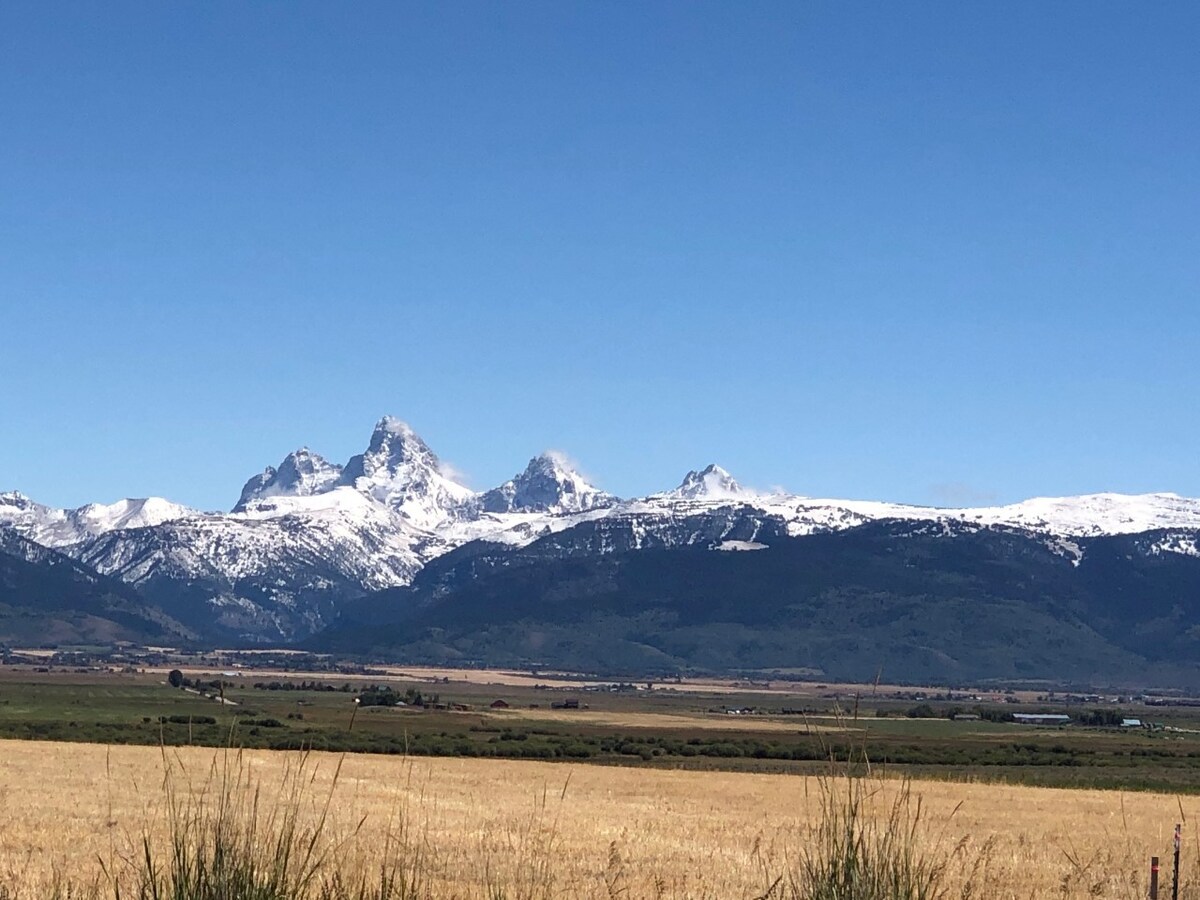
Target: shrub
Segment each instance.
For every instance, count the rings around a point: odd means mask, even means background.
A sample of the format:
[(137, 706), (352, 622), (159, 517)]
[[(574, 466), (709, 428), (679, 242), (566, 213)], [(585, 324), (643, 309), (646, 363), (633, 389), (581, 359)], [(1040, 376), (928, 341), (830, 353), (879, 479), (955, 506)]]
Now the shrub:
[(920, 850), (917, 840), (922, 828), (922, 801), (911, 793), (909, 781), (894, 783), (895, 796), (880, 816), (884, 782), (850, 773), (847, 763), (847, 773), (820, 779), (821, 816), (808, 840), (799, 848), (798, 861), (791, 871), (777, 879), (763, 896), (782, 900), (938, 900), (947, 896), (945, 881), (946, 860), (939, 854)]
[(209, 716), (194, 716), (172, 715), (170, 716), (160, 716), (158, 721), (162, 724), (205, 725), (216, 725), (216, 718)]
[(911, 708), (906, 713), (907, 718), (938, 718), (938, 713), (930, 704), (922, 704)]
[(132, 893), (114, 891), (114, 900), (128, 895), (136, 900), (407, 900), (428, 895), (428, 867), (421, 843), (413, 841), (402, 817), (380, 849), (377, 866), (371, 873), (348, 877), (337, 865), (336, 851), (340, 845), (323, 832), (342, 765), (339, 761), (330, 789), (312, 826), (303, 824), (301, 813), (310, 781), (308, 755), (302, 753), (286, 778), (279, 802), (262, 796), (240, 755), (226, 752), (197, 797), (187, 790), (176, 791), (177, 776), (167, 778), (170, 848), (164, 859), (157, 856), (151, 840), (145, 837)]

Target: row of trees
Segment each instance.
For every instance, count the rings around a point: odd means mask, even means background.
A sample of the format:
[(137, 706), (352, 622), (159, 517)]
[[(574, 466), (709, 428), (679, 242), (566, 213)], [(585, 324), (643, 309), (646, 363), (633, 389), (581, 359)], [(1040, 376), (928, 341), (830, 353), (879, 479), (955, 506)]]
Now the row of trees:
[(364, 706), (378, 706), (391, 707), (402, 705), (421, 707), (429, 705), (435, 705), (440, 702), (440, 697), (436, 694), (426, 698), (420, 691), (410, 687), (402, 694), (385, 685), (381, 686), (371, 685), (358, 695), (359, 705)]
[(178, 669), (169, 671), (168, 680), (169, 685), (174, 688), (191, 688), (202, 691), (221, 692), (226, 688), (233, 687), (233, 683), (219, 679), (206, 680), (198, 679), (189, 679)]
[(340, 686), (315, 680), (302, 682), (284, 681), (258, 682), (253, 684), (253, 689), (272, 691), (299, 691), (351, 693), (354, 689), (348, 682)]

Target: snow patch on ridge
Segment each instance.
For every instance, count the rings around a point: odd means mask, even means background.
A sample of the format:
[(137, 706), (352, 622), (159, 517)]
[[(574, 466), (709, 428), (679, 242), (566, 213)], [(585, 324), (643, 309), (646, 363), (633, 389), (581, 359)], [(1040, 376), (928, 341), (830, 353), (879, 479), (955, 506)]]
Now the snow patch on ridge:
[(0, 493), (0, 526), (9, 526), (23, 536), (47, 547), (64, 547), (111, 531), (152, 527), (199, 513), (195, 510), (158, 497), (119, 500), (110, 504), (90, 504), (74, 509), (61, 509), (44, 506), (17, 492)]
[(1195, 533), (1177, 533), (1165, 535), (1159, 540), (1150, 545), (1147, 551), (1154, 555), (1173, 554), (1194, 557), (1200, 557), (1200, 540)]

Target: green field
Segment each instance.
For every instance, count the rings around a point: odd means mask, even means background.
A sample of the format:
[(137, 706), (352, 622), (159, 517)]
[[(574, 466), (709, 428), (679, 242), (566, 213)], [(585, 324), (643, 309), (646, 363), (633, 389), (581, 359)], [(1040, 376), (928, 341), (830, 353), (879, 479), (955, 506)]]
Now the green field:
[[(283, 676), (245, 672), (236, 677), (196, 676), (198, 681), (222, 680), (227, 704), (167, 684), (165, 674), (68, 670), (0, 667), (0, 737), (117, 743), (322, 749), (372, 753), (587, 761), (604, 764), (797, 773), (819, 771), (833, 758), (866, 752), (875, 767), (937, 778), (1200, 793), (1200, 736), (1172, 731), (1071, 726), (1043, 728), (989, 721), (950, 721), (945, 714), (963, 704), (929, 703), (938, 718), (908, 718), (914, 704), (898, 701), (861, 699), (855, 714), (833, 699), (806, 696), (697, 693), (679, 688), (614, 692), (380, 678), (396, 698), (418, 690), (426, 706), (359, 706), (355, 697), (370, 698), (370, 682), (331, 675)], [(1200, 709), (1138, 709), (1128, 713), (1176, 728), (1200, 728)], [(756, 713), (733, 717), (725, 710), (758, 703)], [(272, 682), (306, 689), (262, 689)], [(569, 699), (579, 702), (580, 709), (558, 709)], [(510, 708), (490, 708), (499, 699)]]

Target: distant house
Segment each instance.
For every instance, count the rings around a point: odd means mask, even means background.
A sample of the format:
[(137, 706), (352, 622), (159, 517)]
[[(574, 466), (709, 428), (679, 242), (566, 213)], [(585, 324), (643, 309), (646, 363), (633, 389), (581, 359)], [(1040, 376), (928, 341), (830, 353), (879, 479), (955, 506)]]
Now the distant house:
[(1142, 721), (1138, 718), (1122, 718), (1121, 727), (1126, 728), (1138, 728), (1142, 727)]
[(1013, 720), (1020, 724), (1039, 725), (1043, 726), (1058, 725), (1065, 725), (1070, 723), (1070, 716), (1063, 714), (1039, 714), (1013, 713)]
[(490, 704), (490, 708), (495, 709), (508, 709), (511, 705), (502, 699), (497, 699)]
[(957, 713), (953, 715), (953, 720), (958, 721), (977, 721), (981, 718), (978, 714), (970, 713)]

